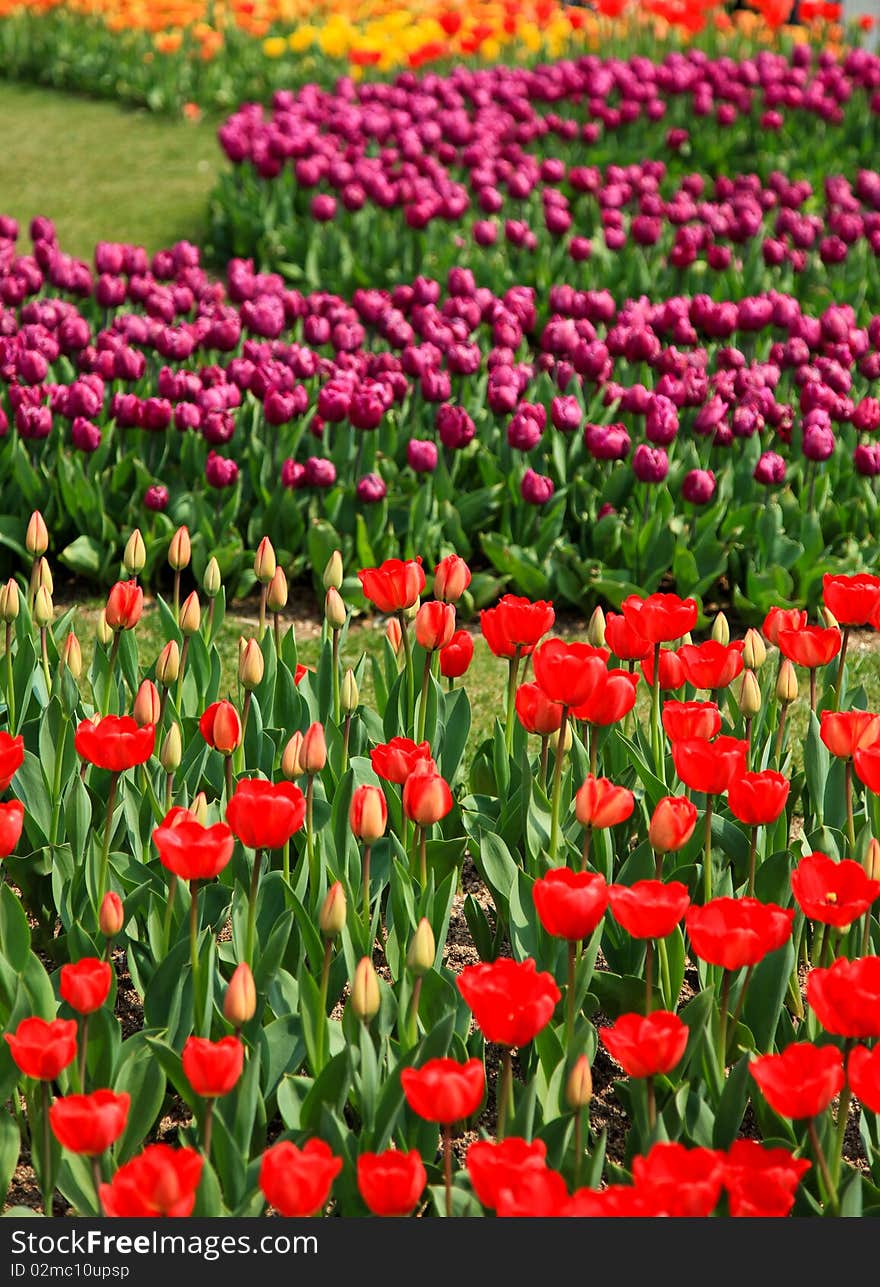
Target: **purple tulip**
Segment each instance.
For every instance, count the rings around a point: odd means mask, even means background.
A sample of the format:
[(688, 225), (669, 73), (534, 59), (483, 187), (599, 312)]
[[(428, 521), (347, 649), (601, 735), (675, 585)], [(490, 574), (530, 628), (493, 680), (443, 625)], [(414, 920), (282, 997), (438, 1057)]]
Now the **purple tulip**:
[(205, 470), (206, 480), (210, 486), (219, 489), (225, 488), (234, 485), (238, 478), (239, 471), (237, 463), (233, 460), (219, 456), (213, 450), (208, 453)]
[(167, 508), (169, 501), (169, 493), (166, 486), (159, 484), (153, 484), (146, 489), (144, 496), (144, 504), (147, 509), (154, 512), (162, 512)]
[(436, 445), (433, 441), (428, 440), (410, 439), (407, 445), (407, 463), (417, 473), (430, 473), (436, 469), (438, 461), (438, 453)]
[(381, 502), (387, 494), (387, 488), (382, 478), (374, 473), (370, 473), (358, 480), (355, 491), (357, 501), (370, 504)]
[(584, 431), (584, 441), (591, 456), (596, 460), (609, 461), (623, 460), (628, 456), (631, 446), (631, 439), (623, 424), (600, 425), (587, 424)]
[(320, 457), (309, 457), (305, 463), (303, 476), (305, 485), (318, 488), (325, 489), (334, 485), (337, 476), (335, 467), (330, 460)]
[(855, 467), (860, 476), (873, 477), (880, 475), (880, 444), (873, 443), (869, 444), (860, 444), (854, 449), (853, 458)]
[(642, 482), (652, 484), (660, 483), (666, 478), (669, 468), (668, 455), (662, 447), (653, 448), (641, 443), (635, 450), (632, 460), (632, 467), (637, 479)]
[(778, 485), (785, 481), (786, 467), (784, 459), (774, 451), (766, 451), (760, 457), (753, 473), (754, 479), (761, 484), (769, 486)]
[(101, 432), (96, 424), (82, 416), (78, 416), (73, 419), (71, 430), (71, 440), (75, 448), (86, 453), (94, 452), (101, 444)]
[(713, 470), (693, 469), (686, 474), (682, 482), (682, 496), (684, 500), (695, 505), (705, 505), (714, 497), (716, 489), (716, 478)]
[(672, 401), (661, 394), (655, 394), (650, 399), (647, 410), (645, 432), (649, 441), (659, 446), (667, 446), (674, 440), (678, 432), (679, 424), (677, 409)]
[(540, 506), (544, 505), (552, 498), (555, 489), (553, 481), (550, 477), (540, 475), (530, 468), (525, 471), (521, 483), (521, 495), (526, 503)]
[(476, 432), (474, 422), (463, 407), (452, 404), (443, 404), (437, 408), (435, 415), (435, 425), (442, 444), (449, 450), (462, 449), (472, 441)]

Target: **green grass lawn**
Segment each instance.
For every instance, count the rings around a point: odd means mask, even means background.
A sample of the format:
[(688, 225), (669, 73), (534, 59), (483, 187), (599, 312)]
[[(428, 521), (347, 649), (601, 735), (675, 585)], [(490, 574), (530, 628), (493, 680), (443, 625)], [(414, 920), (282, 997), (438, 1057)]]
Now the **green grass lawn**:
[(32, 216), (42, 213), (55, 221), (63, 250), (90, 261), (97, 240), (125, 241), (144, 245), (150, 253), (181, 239), (202, 240), (209, 196), (224, 161), (215, 137), (215, 121), (192, 122), (162, 119), (146, 112), (50, 90), (0, 81), (0, 116), (5, 138), (0, 153), (0, 210), (19, 219), (24, 232)]

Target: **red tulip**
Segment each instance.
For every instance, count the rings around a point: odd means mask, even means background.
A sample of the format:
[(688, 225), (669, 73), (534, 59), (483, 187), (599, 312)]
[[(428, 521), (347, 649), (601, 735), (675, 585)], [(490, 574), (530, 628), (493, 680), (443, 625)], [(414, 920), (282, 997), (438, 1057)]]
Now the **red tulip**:
[(780, 630), (778, 636), (778, 645), (782, 654), (794, 663), (810, 669), (814, 669), (828, 664), (840, 651), (842, 639), (840, 630), (834, 627), (805, 626), (798, 630), (784, 629)]
[(473, 1058), (462, 1064), (452, 1058), (436, 1058), (430, 1060), (419, 1069), (407, 1068), (401, 1071), (400, 1082), (408, 1105), (420, 1118), (443, 1125), (451, 1125), (472, 1116), (481, 1105), (485, 1092), (485, 1075), (482, 1061)]
[(365, 597), (381, 612), (390, 614), (406, 610), (416, 603), (426, 585), (426, 577), (421, 565), (421, 558), (410, 560), (388, 559), (377, 568), (363, 569), (358, 574)]
[(728, 804), (735, 817), (740, 821), (750, 826), (768, 825), (776, 821), (784, 811), (790, 791), (790, 783), (784, 776), (772, 770), (764, 770), (757, 772), (746, 772), (732, 780), (728, 788)]
[(116, 1094), (107, 1088), (87, 1094), (76, 1094), (57, 1099), (50, 1107), (49, 1119), (52, 1132), (62, 1146), (72, 1152), (88, 1156), (98, 1156), (113, 1144), (124, 1132), (127, 1122), (131, 1097), (126, 1093)]
[(457, 603), (467, 589), (471, 581), (471, 573), (466, 561), (456, 554), (450, 554), (441, 560), (434, 569), (433, 593), (435, 598), (446, 603)]
[(636, 700), (636, 692), (639, 676), (624, 670), (606, 670), (599, 680), (596, 687), (585, 702), (572, 709), (572, 715), (575, 719), (599, 726), (607, 726), (621, 721), (634, 707)]
[(371, 767), (379, 778), (400, 785), (404, 783), (419, 760), (431, 759), (431, 749), (429, 743), (425, 741), (418, 744), (406, 737), (395, 737), (389, 743), (377, 745), (370, 752)]
[(632, 1171), (637, 1189), (646, 1193), (656, 1215), (672, 1217), (706, 1217), (713, 1211), (720, 1197), (724, 1175), (724, 1154), (717, 1151), (701, 1147), (688, 1148), (680, 1143), (662, 1143), (654, 1144), (647, 1155), (633, 1158)]
[(521, 723), (528, 733), (548, 736), (558, 732), (561, 725), (563, 708), (561, 703), (549, 700), (538, 685), (533, 683), (524, 683), (517, 688), (515, 700), (516, 713)]
[(880, 603), (880, 577), (863, 573), (850, 576), (825, 574), (823, 578), (823, 596), (825, 605), (841, 626), (866, 626), (870, 621), (873, 613)]
[(802, 1177), (812, 1164), (807, 1158), (796, 1158), (785, 1148), (766, 1148), (755, 1140), (737, 1139), (729, 1148), (725, 1163), (724, 1185), (728, 1192), (728, 1203), (730, 1214), (736, 1216), (786, 1215), (793, 1205), (795, 1192)]
[(318, 1139), (310, 1139), (301, 1150), (290, 1141), (281, 1141), (263, 1152), (259, 1175), (259, 1187), (268, 1203), (283, 1216), (290, 1218), (303, 1218), (317, 1215), (328, 1201), (333, 1182), (343, 1167), (342, 1159), (335, 1156), (325, 1142)]
[(727, 687), (743, 669), (743, 640), (726, 645), (710, 639), (699, 645), (685, 645), (678, 649), (678, 657), (682, 664), (686, 681), (695, 688), (712, 690)]
[[(676, 691), (684, 685), (685, 681), (683, 665), (676, 650), (660, 648), (659, 684), (662, 691)], [(641, 662), (641, 670), (644, 678), (649, 687), (653, 687), (654, 679), (654, 658), (651, 654)]]
[(415, 618), (415, 628), (416, 640), (423, 649), (430, 652), (442, 649), (451, 641), (455, 630), (456, 613), (453, 605), (437, 600), (431, 600), (421, 605)]
[(627, 597), (622, 604), (622, 612), (629, 627), (651, 644), (675, 641), (690, 632), (696, 624), (698, 613), (697, 602), (692, 598), (682, 599), (673, 594), (655, 593), (642, 600), (634, 595)]
[(24, 740), (22, 735), (13, 736), (5, 732), (0, 732), (0, 792), (5, 791), (11, 783), (13, 777), (24, 761)]
[(134, 628), (142, 615), (144, 600), (143, 591), (135, 579), (124, 582), (117, 582), (110, 590), (105, 610), (105, 620), (110, 629), (114, 631), (129, 630)]
[(467, 672), (473, 659), (474, 651), (474, 644), (472, 635), (466, 629), (460, 629), (455, 631), (450, 640), (439, 652), (439, 666), (441, 675), (446, 678), (459, 678)]
[(725, 1185), (728, 1195), (728, 1213), (730, 1217), (749, 1218), (767, 1217), (772, 1218), (783, 1218), (789, 1214), (794, 1204), (795, 1193), (778, 1183), (773, 1175), (767, 1175), (760, 1172), (746, 1172), (735, 1179), (725, 1176)]
[(599, 1036), (604, 1046), (630, 1077), (643, 1078), (670, 1073), (682, 1059), (688, 1042), (689, 1028), (673, 1013), (659, 1009), (645, 1016), (633, 1013), (621, 1015), (613, 1025), (599, 1029)]
[(511, 1175), (511, 1184), (498, 1190), (496, 1216), (514, 1218), (530, 1217), (535, 1218), (557, 1216), (567, 1204), (569, 1197), (564, 1178), (559, 1172), (546, 1167), (542, 1169), (528, 1168), (517, 1175)]
[(653, 645), (627, 623), (626, 617), (622, 614), (608, 613), (606, 617), (605, 642), (615, 657), (621, 660), (643, 660), (651, 654)]
[(764, 904), (753, 898), (739, 898), (719, 897), (711, 900), (702, 906), (691, 906), (686, 913), (685, 923), (693, 952), (702, 960), (729, 970), (757, 964), (767, 954), (778, 949), (790, 938), (794, 909), (784, 909), (775, 904)]
[(735, 778), (745, 773), (747, 768), (748, 741), (722, 735), (710, 742), (700, 738), (690, 739), (672, 744), (672, 757), (679, 778), (691, 789), (710, 795), (723, 794)]
[(807, 626), (808, 614), (802, 610), (773, 607), (768, 612), (763, 623), (762, 630), (769, 642), (778, 646), (780, 632), (784, 630), (798, 631)]
[(880, 957), (872, 956), (853, 960), (837, 959), (828, 969), (812, 968), (807, 977), (807, 1000), (825, 1030), (833, 1035), (864, 1040), (880, 1036)]
[(663, 705), (661, 717), (664, 730), (671, 742), (696, 739), (712, 740), (721, 730), (721, 715), (716, 702), (682, 702), (667, 700)]
[(555, 613), (552, 603), (544, 601), (533, 602), (523, 597), (505, 594), (494, 608), (482, 610), (480, 614), (481, 631), (491, 652), (498, 657), (513, 658), (518, 650), (521, 656), (530, 655), (541, 638), (549, 632), (555, 622)]
[(482, 1206), (490, 1210), (496, 1209), (501, 1190), (513, 1187), (518, 1177), (528, 1170), (546, 1170), (546, 1144), (538, 1139), (531, 1142), (512, 1136), (497, 1142), (488, 1140), (473, 1142), (467, 1150), (466, 1165), (473, 1190)]
[(853, 756), (853, 763), (856, 774), (861, 782), (874, 794), (880, 794), (880, 741), (873, 745), (861, 747), (856, 749)]
[(584, 1188), (575, 1191), (566, 1205), (559, 1211), (559, 1215), (568, 1217), (617, 1218), (648, 1217), (653, 1215), (649, 1196), (641, 1192), (632, 1185), (610, 1185), (601, 1191)]
[(106, 1216), (118, 1218), (189, 1217), (192, 1213), (204, 1162), (203, 1157), (193, 1149), (183, 1148), (177, 1149), (165, 1144), (153, 1144), (117, 1170), (111, 1183), (100, 1184), (99, 1192), (101, 1205)]
[(657, 939), (664, 938), (671, 934), (681, 920), (690, 904), (690, 899), (687, 886), (675, 881), (665, 883), (658, 880), (640, 880), (629, 886), (614, 884), (609, 887), (609, 901), (614, 918), (632, 937), (640, 939)]
[(678, 851), (685, 846), (692, 837), (698, 816), (696, 806), (685, 796), (674, 797), (668, 796), (659, 800), (650, 821), (648, 837), (652, 848), (660, 854)]
[(240, 1039), (234, 1036), (227, 1036), (216, 1042), (192, 1036), (185, 1042), (182, 1053), (183, 1072), (196, 1094), (202, 1097), (211, 1099), (228, 1094), (237, 1083), (243, 1071), (244, 1047)]
[(47, 1022), (37, 1016), (20, 1020), (15, 1032), (4, 1034), (4, 1038), (9, 1045), (12, 1058), (22, 1073), (39, 1080), (54, 1081), (62, 1070), (72, 1063), (77, 1053), (77, 1024), (75, 1020), (57, 1019)]
[(578, 790), (575, 797), (576, 815), (582, 826), (601, 829), (617, 825), (630, 817), (633, 813), (635, 801), (633, 794), (629, 789), (615, 784), (608, 779), (596, 777), (589, 775)]
[(184, 880), (206, 880), (214, 878), (226, 867), (232, 856), (234, 844), (233, 832), (224, 822), (205, 827), (186, 809), (175, 807), (167, 814), (162, 824), (152, 832), (162, 865)]
[(242, 844), (252, 849), (281, 849), (305, 821), (306, 806), (305, 795), (295, 783), (284, 781), (276, 783), (254, 778), (239, 781), (226, 808), (226, 817), (230, 827)]
[(834, 756), (845, 759), (851, 759), (857, 750), (875, 745), (880, 739), (880, 715), (858, 710), (839, 712), (826, 710), (820, 713), (820, 734), (822, 742)]
[(61, 997), (76, 1011), (81, 1014), (89, 1014), (99, 1009), (105, 1002), (109, 994), (113, 974), (111, 965), (107, 962), (94, 958), (84, 958), (74, 964), (66, 964), (61, 967), (59, 989)]
[(576, 873), (565, 867), (551, 869), (543, 878), (535, 881), (532, 891), (535, 906), (542, 925), (548, 934), (573, 943), (589, 937), (603, 918), (608, 902), (608, 891), (605, 879), (601, 874), (585, 872)]
[(80, 722), (75, 733), (75, 747), (80, 757), (99, 768), (118, 773), (146, 762), (153, 753), (155, 742), (155, 726), (149, 724), (140, 728), (131, 716), (108, 715)]
[(871, 1050), (864, 1046), (857, 1046), (851, 1050), (847, 1063), (847, 1078), (852, 1091), (864, 1107), (874, 1113), (880, 1113), (880, 1044)]
[(0, 858), (6, 858), (15, 850), (22, 832), (25, 813), (24, 807), (18, 799), (0, 804)]
[(427, 1175), (419, 1153), (415, 1150), (406, 1152), (390, 1149), (382, 1153), (362, 1153), (357, 1160), (357, 1182), (359, 1193), (370, 1211), (376, 1216), (399, 1217), (410, 1215), (420, 1200), (427, 1182)]
[(402, 797), (404, 813), (408, 818), (424, 828), (438, 822), (450, 812), (454, 803), (450, 789), (444, 778), (433, 768), (433, 761), (418, 761), (404, 783)]
[(585, 703), (605, 677), (606, 671), (605, 653), (586, 644), (576, 643), (569, 644), (561, 639), (554, 638), (544, 642), (537, 647), (533, 655), (534, 679), (549, 700), (561, 703), (569, 708), (580, 706)]
[(226, 755), (230, 755), (240, 745), (242, 738), (242, 725), (237, 711), (230, 701), (222, 700), (210, 704), (199, 719), (200, 732), (208, 745)]
[(860, 863), (850, 860), (835, 861), (820, 853), (813, 853), (801, 859), (791, 876), (792, 891), (799, 906), (808, 919), (840, 928), (850, 925), (867, 911), (880, 894), (880, 881), (870, 879)]
[(518, 963), (508, 958), (500, 958), (492, 963), (482, 962), (465, 967), (455, 981), (486, 1040), (510, 1047), (527, 1045), (550, 1021), (561, 994), (552, 976), (546, 972), (537, 972), (535, 960), (528, 958)]
[(834, 1046), (818, 1047), (808, 1042), (794, 1042), (781, 1053), (762, 1056), (752, 1061), (750, 1071), (771, 1108), (781, 1116), (793, 1119), (810, 1119), (825, 1111), (836, 1094), (842, 1089), (845, 1079), (841, 1052)]

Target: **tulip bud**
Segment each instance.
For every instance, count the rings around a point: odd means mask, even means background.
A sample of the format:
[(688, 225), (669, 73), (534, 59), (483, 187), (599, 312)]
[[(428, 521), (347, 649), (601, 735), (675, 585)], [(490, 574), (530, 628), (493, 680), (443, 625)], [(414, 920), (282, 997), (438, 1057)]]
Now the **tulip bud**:
[(34, 560), (45, 554), (48, 547), (49, 539), (47, 527), (40, 511), (34, 511), (30, 518), (26, 533), (25, 548)]
[(180, 661), (180, 651), (176, 640), (171, 640), (163, 647), (156, 664), (156, 678), (163, 687), (170, 687), (176, 683), (179, 677)]
[(67, 636), (62, 650), (61, 663), (69, 672), (74, 680), (79, 680), (82, 672), (82, 652), (76, 633), (70, 632)]
[(275, 613), (282, 611), (286, 607), (288, 600), (288, 584), (286, 576), (282, 568), (277, 567), (268, 588), (267, 597), (267, 603), (269, 610)]
[(592, 614), (587, 631), (587, 641), (592, 647), (601, 648), (605, 647), (606, 633), (606, 620), (601, 606), (597, 606)]
[(133, 707), (133, 715), (139, 727), (158, 723), (160, 710), (160, 699), (158, 691), (154, 683), (146, 678), (141, 684), (138, 690)]
[(569, 1107), (574, 1110), (585, 1108), (590, 1104), (593, 1094), (593, 1083), (589, 1058), (585, 1055), (581, 1055), (576, 1060), (570, 1072), (566, 1083), (565, 1094), (566, 1101)]
[(209, 599), (213, 599), (219, 594), (222, 584), (220, 568), (216, 558), (213, 555), (209, 560), (204, 573), (202, 586), (205, 594)]
[[(571, 722), (567, 721), (565, 727), (563, 738), (562, 753), (566, 754), (570, 751), (573, 744), (573, 734)], [(553, 738), (551, 744), (555, 753), (558, 746), (558, 736)]]
[(277, 562), (274, 549), (268, 537), (264, 536), (259, 543), (254, 560), (254, 572), (259, 584), (268, 585), (276, 572)]
[(183, 570), (189, 565), (191, 557), (191, 544), (189, 532), (187, 526), (180, 526), (172, 537), (168, 552), (168, 563), (175, 572)]
[(160, 752), (160, 763), (166, 774), (174, 774), (180, 766), (182, 755), (182, 742), (179, 724), (171, 723), (163, 741)]
[(108, 891), (102, 901), (99, 913), (99, 928), (102, 935), (109, 939), (116, 937), (122, 930), (125, 918), (123, 904), (118, 894), (113, 891)]
[(421, 598), (417, 597), (415, 601), (411, 606), (404, 610), (404, 618), (408, 621), (413, 621), (417, 617), (421, 604)]
[(387, 805), (381, 788), (370, 785), (363, 785), (354, 790), (349, 810), (349, 822), (353, 833), (365, 846), (371, 846), (385, 834), (387, 823)]
[(106, 647), (110, 644), (114, 636), (114, 632), (107, 622), (104, 610), (102, 610), (98, 619), (96, 631), (99, 642)]
[(451, 604), (457, 603), (466, 591), (471, 581), (471, 572), (465, 560), (459, 556), (452, 554), (443, 559), (435, 569), (433, 591), (436, 599)]
[(283, 775), (288, 781), (304, 774), (301, 757), (303, 734), (297, 730), (288, 741), (282, 754), (281, 769)]
[(327, 760), (327, 749), (323, 725), (315, 721), (307, 730), (303, 736), (300, 758), (304, 772), (308, 775), (313, 775), (324, 770)]
[(797, 676), (793, 664), (788, 658), (784, 658), (780, 666), (776, 689), (776, 695), (779, 701), (786, 704), (796, 701), (798, 694), (798, 685)]
[(342, 585), (344, 572), (341, 552), (337, 550), (331, 554), (323, 573), (323, 586), (325, 590), (333, 589), (340, 590)]
[(332, 630), (339, 630), (345, 625), (346, 617), (346, 610), (344, 602), (338, 591), (332, 585), (325, 595), (325, 619)]
[(189, 810), (196, 818), (200, 825), (207, 826), (208, 807), (205, 792), (199, 791), (188, 806)]
[(433, 932), (430, 924), (426, 917), (422, 917), (409, 946), (406, 960), (407, 966), (416, 977), (420, 977), (431, 970), (434, 966), (436, 955), (436, 944)]
[(341, 687), (341, 708), (344, 714), (349, 714), (355, 711), (359, 704), (359, 691), (353, 670), (349, 668), (344, 674)]
[(396, 617), (390, 617), (386, 624), (385, 634), (395, 654), (399, 654), (403, 643), (401, 625)]
[(33, 616), (34, 623), (41, 628), (51, 625), (54, 615), (51, 593), (43, 586), (39, 586), (34, 603)]
[(46, 558), (41, 556), (37, 568), (37, 586), (46, 589), (51, 597), (54, 591), (54, 584), (50, 566)]
[(254, 979), (250, 968), (246, 962), (241, 962), (236, 968), (231, 977), (224, 996), (223, 1013), (227, 1022), (237, 1029), (249, 1022), (256, 1012), (257, 999)]
[(347, 908), (345, 893), (340, 881), (336, 881), (328, 890), (321, 907), (318, 920), (319, 930), (324, 937), (330, 939), (334, 938), (341, 933), (346, 924)]
[(140, 529), (135, 528), (129, 538), (124, 551), (122, 563), (126, 571), (131, 577), (135, 577), (143, 571), (146, 561), (146, 548)]
[(766, 647), (760, 633), (751, 627), (746, 633), (744, 640), (743, 657), (744, 665), (754, 671), (760, 669), (766, 659)]
[(18, 583), (11, 577), (8, 582), (0, 588), (0, 619), (7, 624), (18, 618), (20, 607), (20, 595)]
[(688, 646), (693, 646), (693, 640), (692, 635), (689, 630), (684, 636), (682, 636), (679, 642), (679, 647), (687, 645)]
[(863, 861), (864, 868), (870, 880), (880, 880), (880, 843), (876, 839), (872, 837), (869, 842)]
[(839, 623), (829, 608), (822, 606), (821, 612), (826, 628), (830, 629), (839, 628)]
[(760, 687), (753, 671), (746, 669), (742, 673), (737, 700), (740, 712), (747, 718), (753, 717), (758, 714), (761, 708), (761, 696)]
[(248, 691), (255, 689), (262, 681), (264, 674), (264, 660), (258, 642), (252, 638), (248, 640), (240, 651), (239, 662), (239, 679), (242, 686)]
[(351, 986), (350, 1002), (352, 1010), (356, 1017), (367, 1023), (377, 1014), (381, 1003), (381, 997), (378, 978), (370, 957), (364, 956), (358, 963)]
[(180, 611), (179, 625), (182, 633), (186, 636), (191, 636), (199, 631), (201, 622), (201, 610), (197, 592), (193, 590), (185, 600)]
[(719, 612), (715, 617), (713, 624), (711, 635), (711, 639), (725, 646), (729, 645), (730, 637), (730, 632), (728, 620), (723, 612)]

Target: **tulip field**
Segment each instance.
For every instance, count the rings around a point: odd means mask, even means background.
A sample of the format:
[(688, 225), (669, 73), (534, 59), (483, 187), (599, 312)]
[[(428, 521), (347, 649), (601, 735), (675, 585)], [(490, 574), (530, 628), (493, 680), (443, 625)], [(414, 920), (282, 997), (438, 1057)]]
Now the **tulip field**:
[[(747, 6), (679, 0), (482, 0), (470, 6), (334, 0), (0, 1), (0, 77), (28, 83), (20, 103), (77, 104), (65, 91), (124, 104), (132, 141), (109, 140), (109, 155), (124, 155), (147, 120), (151, 152), (180, 172), (188, 129), (217, 133), (199, 220), (155, 191), (180, 236), (145, 246), (125, 223), (81, 257), (43, 179), (41, 209), (0, 214), (0, 1100), (0, 1171), (7, 1217), (852, 1217), (880, 1215), (880, 175), (880, 70), (871, 19), (850, 22), (839, 4), (757, 0)], [(83, 184), (77, 227), (106, 229), (106, 215)]]

